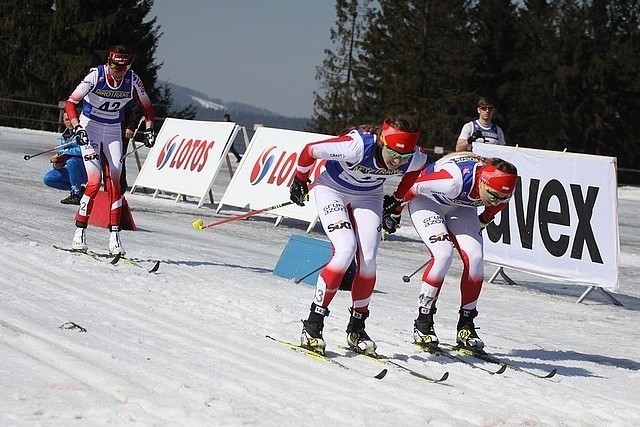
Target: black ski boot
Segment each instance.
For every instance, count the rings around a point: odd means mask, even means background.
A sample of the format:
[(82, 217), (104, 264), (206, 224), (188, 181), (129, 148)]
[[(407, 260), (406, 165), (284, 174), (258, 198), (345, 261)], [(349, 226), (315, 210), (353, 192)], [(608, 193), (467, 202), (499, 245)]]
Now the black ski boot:
[(479, 337), (476, 332), (473, 319), (478, 315), (477, 309), (469, 310), (460, 308), (460, 315), (457, 327), (457, 336), (456, 341), (459, 346), (474, 351), (481, 351), (484, 346), (484, 342)]
[(414, 322), (414, 332), (413, 330), (414, 343), (426, 348), (437, 348), (439, 341), (435, 332), (433, 316), (437, 311), (436, 307), (427, 308), (423, 307), (419, 307), (419, 313), (418, 317)]
[(350, 348), (359, 353), (370, 355), (375, 355), (376, 345), (374, 341), (369, 337), (365, 330), (365, 319), (369, 316), (369, 312), (363, 313), (358, 312), (351, 308), (349, 310), (351, 314), (349, 323), (347, 327), (347, 342)]
[(311, 307), (311, 311), (307, 320), (303, 320), (303, 327), (300, 340), (302, 347), (320, 354), (324, 354), (325, 350), (326, 344), (323, 338), (324, 317), (329, 316), (329, 310), (312, 303)]

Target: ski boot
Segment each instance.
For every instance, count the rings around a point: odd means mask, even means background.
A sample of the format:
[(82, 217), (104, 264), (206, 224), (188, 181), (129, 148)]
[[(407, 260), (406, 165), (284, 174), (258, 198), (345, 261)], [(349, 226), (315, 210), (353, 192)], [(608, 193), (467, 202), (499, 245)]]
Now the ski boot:
[(460, 308), (460, 315), (457, 327), (457, 336), (456, 341), (459, 346), (466, 349), (478, 352), (481, 352), (484, 347), (484, 342), (479, 337), (476, 332), (473, 320), (478, 314), (476, 309), (469, 310)]
[(88, 246), (86, 243), (86, 228), (82, 227), (77, 227), (71, 246), (73, 250), (78, 251), (87, 252)]
[(109, 253), (114, 256), (117, 255), (124, 256), (126, 253), (121, 243), (119, 235), (119, 230), (120, 230), (119, 226), (110, 226), (111, 233), (110, 234), (109, 249)]
[(326, 344), (323, 338), (324, 317), (329, 316), (329, 310), (313, 303), (311, 306), (311, 311), (307, 320), (303, 320), (303, 328), (301, 333), (300, 342), (301, 347), (305, 348), (314, 352), (324, 355)]
[(439, 341), (435, 332), (433, 316), (437, 311), (436, 307), (429, 308), (421, 307), (420, 306), (418, 318), (414, 322), (414, 332), (413, 330), (414, 343), (428, 349), (437, 349)]
[(368, 335), (365, 330), (365, 319), (369, 316), (369, 312), (361, 313), (356, 311), (352, 308), (349, 309), (351, 315), (350, 320), (346, 330), (347, 334), (347, 342), (349, 347), (358, 353), (361, 353), (367, 355), (376, 355), (375, 351), (377, 347), (375, 343)]
[(61, 200), (60, 203), (64, 204), (73, 205), (80, 205), (81, 197), (81, 196), (73, 192), (71, 192), (69, 196), (66, 198)]

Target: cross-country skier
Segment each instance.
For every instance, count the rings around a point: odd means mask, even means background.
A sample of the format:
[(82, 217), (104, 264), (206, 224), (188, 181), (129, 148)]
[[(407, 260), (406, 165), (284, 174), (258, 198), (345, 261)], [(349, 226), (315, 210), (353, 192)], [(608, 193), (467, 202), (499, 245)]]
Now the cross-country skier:
[[(516, 166), (499, 158), (484, 159), (470, 152), (449, 154), (427, 167), (404, 197), (412, 223), (428, 249), (431, 258), (423, 274), (419, 299), (419, 314), (414, 323), (414, 339), (416, 343), (428, 347), (437, 346), (438, 340), (434, 328), (434, 315), (436, 311), (436, 303), (446, 274), (452, 262), (454, 248), (460, 255), (464, 265), (460, 284), (461, 302), (457, 327), (457, 343), (461, 346), (479, 351), (485, 346), (475, 330), (474, 319), (478, 313), (476, 308), (484, 278), (482, 229), (492, 222), (497, 213), (506, 207), (515, 189), (518, 177)], [(384, 220), (398, 222), (403, 205), (399, 204), (394, 210), (386, 211)], [(476, 209), (485, 205), (483, 212), (479, 216)]]
[[(109, 50), (107, 63), (93, 67), (71, 94), (66, 103), (65, 109), (74, 128), (78, 143), (81, 147), (88, 178), (88, 182), (75, 219), (77, 228), (72, 243), (72, 249), (86, 251), (86, 229), (91, 212), (94, 198), (100, 189), (102, 174), (104, 174), (110, 209), (109, 227), (110, 231), (109, 253), (125, 255), (119, 236), (122, 201), (121, 189), (119, 184), (122, 152), (122, 135), (121, 126), (125, 104), (134, 99), (141, 105), (145, 119), (144, 145), (150, 148), (155, 144), (154, 123), (154, 109), (141, 80), (131, 68), (132, 54), (124, 45), (117, 45)], [(76, 106), (83, 100), (81, 116), (77, 117)]]
[(383, 184), (387, 178), (403, 176), (393, 196), (402, 199), (426, 164), (427, 156), (417, 145), (419, 138), (419, 129), (411, 120), (403, 116), (387, 117), (378, 127), (363, 126), (346, 131), (336, 138), (307, 144), (299, 155), (294, 180), (290, 189), (291, 200), (301, 206), (308, 200), (309, 174), (315, 161), (319, 159), (327, 159), (326, 166), (314, 183), (314, 197), (320, 221), (333, 247), (333, 255), (318, 277), (315, 294), (308, 319), (304, 321), (301, 336), (301, 346), (323, 354), (326, 347), (323, 337), (324, 318), (329, 314), (329, 307), (355, 255), (357, 268), (351, 289), (352, 303), (350, 309), (351, 316), (347, 328), (347, 343), (355, 351), (368, 354), (375, 353), (376, 345), (365, 331), (365, 320), (369, 315), (369, 304), (376, 280), (376, 255), (381, 239), (381, 220), (383, 208)]

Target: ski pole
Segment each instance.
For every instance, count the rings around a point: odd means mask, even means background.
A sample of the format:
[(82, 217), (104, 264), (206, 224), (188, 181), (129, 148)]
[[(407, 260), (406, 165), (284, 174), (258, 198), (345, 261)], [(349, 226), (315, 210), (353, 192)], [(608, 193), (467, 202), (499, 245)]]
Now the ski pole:
[(193, 228), (199, 230), (212, 227), (226, 223), (241, 219), (247, 218), (255, 215), (273, 210), (293, 204), (294, 202), (290, 201), (286, 201), (288, 202), (281, 203), (265, 208), (257, 210), (252, 210), (246, 213), (231, 217), (226, 219), (205, 224), (202, 219), (197, 219), (194, 221), (192, 223)]
[(318, 267), (317, 268), (301, 277), (294, 277), (293, 280), (294, 283), (298, 284), (304, 280), (305, 279), (311, 276), (323, 268), (329, 263), (327, 262)]
[(409, 282), (411, 277), (412, 277), (421, 270), (427, 265), (428, 261), (427, 261), (419, 267), (413, 272), (409, 275), (404, 275), (402, 278), (402, 279), (405, 283)]
[(125, 158), (131, 154), (132, 154), (138, 150), (144, 147), (144, 144), (143, 144), (129, 152), (122, 155), (121, 154), (120, 162), (122, 163), (125, 159)]
[(47, 150), (30, 155), (24, 155), (24, 160), (28, 161), (29, 160), (34, 157), (54, 151), (67, 148), (72, 145), (74, 144), (74, 142), (70, 142), (52, 148)]

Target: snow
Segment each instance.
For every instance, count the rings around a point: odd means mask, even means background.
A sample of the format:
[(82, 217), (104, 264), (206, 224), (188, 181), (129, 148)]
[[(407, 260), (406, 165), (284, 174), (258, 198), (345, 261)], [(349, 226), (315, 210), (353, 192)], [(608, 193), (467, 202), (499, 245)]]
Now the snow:
[[(344, 347), (350, 295), (339, 291), (324, 329), (329, 353), (351, 370), (305, 356), (264, 337), (268, 335), (296, 342), (315, 288), (273, 275), (273, 269), (291, 234), (305, 235), (306, 225), (289, 219), (274, 228), (274, 216), (262, 215), (199, 231), (190, 226), (197, 217), (207, 222), (244, 212), (226, 207), (216, 216), (214, 203), (198, 209), (196, 200), (174, 203), (174, 195), (126, 194), (139, 230), (122, 232), (123, 244), (129, 255), (144, 264), (144, 269), (121, 262), (116, 266), (54, 249), (51, 245), (69, 246), (73, 236), (75, 207), (58, 203), (67, 194), (44, 186), (40, 178), (49, 167), (47, 154), (25, 161), (22, 157), (57, 145), (57, 133), (0, 128), (0, 211), (0, 425), (63, 425), (342, 425), (365, 426), (404, 425), (493, 425), (564, 426), (637, 425), (640, 420), (637, 402), (640, 379), (640, 285), (638, 281), (640, 260), (640, 189), (619, 188), (619, 215), (621, 248), (620, 293), (614, 295), (624, 306), (616, 306), (596, 289), (581, 303), (576, 302), (588, 286), (557, 283), (505, 269), (518, 286), (508, 285), (502, 278), (484, 285), (476, 323), (488, 351), (541, 375), (556, 367), (559, 373), (552, 379), (541, 379), (510, 369), (500, 376), (421, 352), (411, 344), (412, 324), (416, 316), (420, 273), (407, 284), (400, 279), (426, 261), (425, 249), (408, 223), (382, 244), (378, 258), (378, 281), (366, 327), (382, 353), (425, 374), (437, 376), (448, 370), (449, 380), (435, 385), (368, 358), (350, 357)], [(457, 316), (460, 263), (455, 261), (443, 287), (435, 326), (441, 341), (454, 342)], [(108, 245), (108, 230), (89, 227), (89, 248), (104, 252)], [(219, 201), (230, 178), (224, 169), (213, 186), (214, 197)], [(128, 157), (129, 184), (135, 181), (136, 165), (133, 156)], [(156, 259), (162, 262), (157, 274), (146, 273)], [(389, 372), (382, 381), (373, 377), (385, 367)], [(87, 329), (61, 329), (69, 321)], [(309, 236), (325, 240), (318, 226)], [(488, 265), (485, 274), (489, 278), (496, 268)]]
[(217, 110), (224, 110), (227, 108), (222, 105), (208, 100), (204, 100), (204, 99), (197, 97), (193, 96), (190, 98), (197, 102), (204, 108), (212, 109)]

